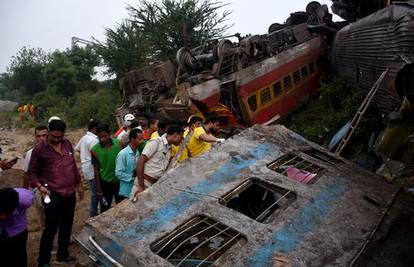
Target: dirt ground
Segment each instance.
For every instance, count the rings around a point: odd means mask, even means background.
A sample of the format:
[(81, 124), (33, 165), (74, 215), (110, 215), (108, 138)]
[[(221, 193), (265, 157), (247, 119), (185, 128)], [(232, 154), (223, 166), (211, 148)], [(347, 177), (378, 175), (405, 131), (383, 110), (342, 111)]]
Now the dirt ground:
[[(18, 156), (20, 159), (16, 165), (11, 170), (3, 171), (0, 178), (0, 187), (10, 186), (17, 187), (21, 187), (23, 180), (23, 159), (26, 151), (31, 148), (33, 141), (33, 129), (28, 130), (4, 129), (0, 129), (0, 146), (2, 149), (1, 157), (5, 159), (10, 159)], [(28, 210), (28, 232), (29, 232), (27, 248), (28, 256), (28, 266), (37, 266), (37, 261), (39, 245), (41, 233), (41, 229), (39, 224), (38, 215), (33, 204)], [(90, 192), (85, 184), (85, 196), (83, 200), (77, 202), (75, 213), (74, 225), (72, 234), (74, 234), (80, 230), (88, 216)], [(76, 146), (76, 143), (84, 133), (84, 130), (79, 129), (77, 130), (69, 130), (66, 137)], [(70, 249), (71, 256), (72, 255), (79, 258), (81, 252), (76, 242), (71, 242)], [(78, 166), (80, 169), (79, 158), (77, 155)], [(52, 261), (55, 260), (55, 255), (52, 255)], [(55, 241), (56, 244), (57, 237)]]

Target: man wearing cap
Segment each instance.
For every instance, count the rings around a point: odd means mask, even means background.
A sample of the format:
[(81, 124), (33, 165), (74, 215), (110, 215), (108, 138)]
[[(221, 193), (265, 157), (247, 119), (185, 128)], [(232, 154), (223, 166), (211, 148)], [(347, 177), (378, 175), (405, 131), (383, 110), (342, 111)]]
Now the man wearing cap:
[(47, 139), (35, 146), (32, 152), (28, 173), (31, 180), (32, 187), (36, 187), (44, 196), (49, 196), (51, 202), (43, 200), (43, 204), (45, 211), (45, 227), (42, 234), (40, 245), (38, 262), (39, 266), (50, 266), (51, 252), (55, 235), (59, 229), (58, 241), (57, 262), (62, 263), (75, 262), (77, 259), (69, 255), (68, 247), (72, 230), (76, 200), (76, 190), (79, 195), (79, 199), (83, 199), (83, 189), (80, 182), (81, 178), (73, 154), (73, 149), (71, 144), (68, 140), (64, 138), (66, 127), (64, 120), (52, 119), (48, 126), (49, 130)]
[(130, 114), (126, 114), (123, 118), (123, 126), (118, 129), (115, 133), (114, 136), (117, 138), (119, 138), (117, 137), (127, 129), (125, 128), (131, 126), (131, 122), (136, 119), (134, 115), (129, 113)]

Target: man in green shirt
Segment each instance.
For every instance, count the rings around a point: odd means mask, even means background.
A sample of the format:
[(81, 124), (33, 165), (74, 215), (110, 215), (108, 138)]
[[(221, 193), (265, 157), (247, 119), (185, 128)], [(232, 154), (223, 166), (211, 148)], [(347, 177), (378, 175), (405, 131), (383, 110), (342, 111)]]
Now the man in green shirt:
[(91, 151), (91, 158), (94, 169), (94, 174), (96, 182), (97, 194), (101, 202), (101, 212), (108, 210), (111, 206), (112, 200), (114, 197), (116, 203), (120, 202), (119, 194), (119, 181), (115, 174), (116, 162), (116, 158), (121, 149), (121, 142), (115, 138), (111, 138), (109, 126), (103, 123), (98, 125), (96, 130), (99, 141), (96, 145), (94, 145)]

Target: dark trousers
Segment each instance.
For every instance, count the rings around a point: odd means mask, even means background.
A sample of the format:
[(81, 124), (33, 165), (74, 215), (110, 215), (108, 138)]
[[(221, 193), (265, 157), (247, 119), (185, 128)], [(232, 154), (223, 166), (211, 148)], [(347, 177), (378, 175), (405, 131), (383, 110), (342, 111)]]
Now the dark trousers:
[(113, 182), (109, 182), (102, 180), (99, 182), (101, 183), (102, 197), (105, 198), (106, 202), (107, 203), (103, 203), (103, 201), (101, 201), (101, 212), (103, 212), (107, 210), (111, 207), (111, 204), (114, 197), (115, 199), (116, 204), (120, 202), (122, 200), (119, 195), (119, 181)]
[(26, 246), (28, 233), (26, 228), (24, 231), (10, 238), (4, 230), (0, 235), (0, 266), (21, 267), (27, 267), (27, 257)]
[(67, 196), (63, 196), (53, 192), (50, 193), (51, 202), (47, 204), (43, 203), (45, 214), (45, 227), (42, 234), (40, 244), (39, 257), (38, 261), (40, 266), (45, 264), (50, 263), (51, 254), (54, 238), (59, 229), (58, 238), (57, 260), (66, 258), (69, 254), (68, 248), (71, 235), (76, 201), (76, 197), (75, 193)]

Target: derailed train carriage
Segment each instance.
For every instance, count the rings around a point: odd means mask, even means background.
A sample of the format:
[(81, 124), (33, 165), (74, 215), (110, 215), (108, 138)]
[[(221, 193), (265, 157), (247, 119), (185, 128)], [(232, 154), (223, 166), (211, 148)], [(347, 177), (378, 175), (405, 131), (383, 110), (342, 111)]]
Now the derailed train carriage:
[(382, 223), (398, 192), (398, 187), (388, 184), (378, 176), (374, 175), (306, 140), (283, 126), (254, 126), (228, 140), (208, 153), (184, 163), (164, 176), (158, 182), (141, 194), (137, 202), (124, 201), (108, 211), (87, 221), (77, 240), (94, 261), (103, 266), (325, 266), (347, 266), (356, 263)]
[(353, 82), (361, 88), (367, 93), (371, 88), (382, 72), (388, 69), (387, 73), (374, 100), (374, 104), (378, 107), (385, 113), (396, 110), (400, 107), (403, 98), (407, 97), (410, 102), (414, 104), (414, 1), (394, 1), (393, 4), (351, 24), (347, 25), (336, 34), (332, 47), (332, 65), (338, 74)]
[[(321, 71), (321, 58), (326, 52), (326, 44), (324, 36), (309, 30), (309, 24), (326, 22), (332, 24), (331, 17), (326, 6), (322, 6), (315, 1), (307, 5), (306, 12), (293, 12), (285, 24), (274, 24), (269, 28), (270, 34), (242, 36), (238, 34), (221, 39), (210, 40), (198, 47), (191, 49), (184, 47), (178, 51), (175, 63), (168, 61), (127, 73), (119, 83), (124, 93), (125, 109), (138, 115), (155, 114), (159, 117), (185, 120), (190, 115), (196, 113), (203, 114), (214, 112), (221, 117), (223, 124), (248, 126), (258, 123), (263, 123), (278, 117), (284, 118), (309, 99), (319, 87), (319, 78)], [(229, 38), (238, 38), (234, 42)]]

